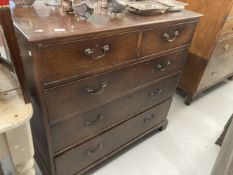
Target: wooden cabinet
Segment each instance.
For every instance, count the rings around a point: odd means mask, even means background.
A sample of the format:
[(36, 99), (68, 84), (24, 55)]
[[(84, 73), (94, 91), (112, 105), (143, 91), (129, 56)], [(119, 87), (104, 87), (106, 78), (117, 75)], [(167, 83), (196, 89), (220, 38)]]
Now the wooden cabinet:
[[(82, 174), (95, 167), (105, 160), (153, 131), (161, 131), (166, 128), (167, 122), (166, 118), (177, 83), (180, 76), (180, 72), (184, 64), (194, 31), (200, 15), (190, 11), (177, 12), (173, 15), (169, 14), (154, 16), (144, 17), (128, 13), (124, 19), (110, 19), (106, 13), (96, 14), (87, 22), (79, 21), (75, 16), (62, 14), (60, 10), (45, 5), (40, 1), (36, 1), (33, 8), (25, 8), (15, 7), (12, 11), (15, 27), (26, 74), (26, 78), (30, 91), (30, 98), (34, 108), (34, 115), (32, 119), (32, 128), (36, 152), (36, 158), (44, 174), (49, 175), (65, 175)], [(49, 16), (45, 18), (37, 13), (41, 11)]]
[[(188, 8), (195, 11), (202, 13), (204, 15), (201, 19), (197, 27), (192, 44), (190, 48), (189, 54), (178, 86), (181, 91), (186, 97), (185, 104), (190, 105), (193, 99), (199, 94), (209, 88), (224, 80), (233, 76), (232, 59), (231, 57), (233, 52), (233, 15), (232, 0), (221, 0), (217, 1), (205, 0), (201, 1), (189, 0), (181, 0), (189, 3)], [(227, 63), (231, 65), (227, 65)]]

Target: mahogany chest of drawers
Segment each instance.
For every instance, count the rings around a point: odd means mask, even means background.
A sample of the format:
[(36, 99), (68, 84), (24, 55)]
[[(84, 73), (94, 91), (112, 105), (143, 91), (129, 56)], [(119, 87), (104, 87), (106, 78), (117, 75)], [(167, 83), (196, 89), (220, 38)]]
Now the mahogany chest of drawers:
[(190, 49), (189, 55), (182, 74), (178, 87), (185, 93), (186, 97), (185, 104), (190, 105), (193, 99), (198, 95), (204, 91), (212, 87), (220, 82), (233, 77), (233, 7), (232, 9), (233, 1), (231, 0), (221, 0), (217, 1), (207, 0), (201, 2), (194, 0), (181, 0), (189, 3), (188, 8), (204, 14), (199, 23)]
[(78, 21), (76, 17), (62, 14), (59, 8), (46, 7), (41, 1), (34, 3), (33, 8), (23, 8), (17, 7), (11, 10), (16, 31), (29, 89), (34, 110), (34, 115), (31, 123), (36, 151), (36, 158), (44, 174), (51, 175), (63, 175), (82, 174), (95, 167), (105, 160), (153, 131), (160, 131), (166, 128), (167, 122), (167, 115), (173, 94), (175, 90), (197, 22), (200, 15), (190, 11), (186, 11), (156, 16), (144, 17), (128, 13), (124, 19), (112, 19), (103, 13), (95, 13), (88, 22)]

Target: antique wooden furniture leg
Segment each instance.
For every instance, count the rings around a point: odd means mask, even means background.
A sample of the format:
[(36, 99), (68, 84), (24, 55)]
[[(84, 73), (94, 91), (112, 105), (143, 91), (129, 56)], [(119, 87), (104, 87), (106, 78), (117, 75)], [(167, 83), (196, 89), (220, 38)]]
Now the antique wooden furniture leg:
[(185, 102), (184, 100), (185, 105), (190, 106), (192, 102), (192, 98), (193, 97), (187, 96), (185, 98)]
[(162, 126), (158, 129), (161, 133), (163, 131), (167, 128), (168, 122), (167, 118), (162, 124)]
[(32, 138), (30, 126), (29, 122), (25, 122), (27, 123), (15, 129), (9, 131), (5, 133), (12, 161), (15, 167), (16, 173), (18, 175), (35, 175), (34, 162), (34, 152)]
[(6, 155), (10, 155), (16, 171), (16, 175), (35, 175), (35, 171), (33, 167), (34, 163), (34, 159), (33, 158), (34, 154), (32, 138), (30, 126), (29, 121), (33, 114), (32, 109), (32, 104), (25, 104), (23, 97), (16, 80), (8, 70), (4, 67), (0, 65), (0, 126), (0, 158)]

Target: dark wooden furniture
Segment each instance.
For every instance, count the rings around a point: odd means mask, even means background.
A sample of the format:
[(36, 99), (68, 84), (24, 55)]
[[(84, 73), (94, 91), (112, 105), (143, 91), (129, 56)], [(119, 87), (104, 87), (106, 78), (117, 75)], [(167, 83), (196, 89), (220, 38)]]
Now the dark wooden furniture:
[(200, 1), (192, 0), (181, 0), (190, 4), (187, 8), (204, 14), (199, 23), (197, 27), (187, 60), (178, 86), (181, 91), (185, 94), (186, 97), (185, 104), (190, 105), (192, 101), (197, 95), (213, 86), (222, 81), (233, 76), (233, 17), (232, 0), (217, 0), (219, 1), (205, 0)]
[(34, 107), (34, 116), (31, 123), (36, 151), (36, 157), (44, 174), (51, 175), (63, 175), (82, 174), (95, 167), (115, 154), (153, 131), (165, 129), (167, 124), (166, 118), (174, 91), (191, 42), (194, 31), (200, 15), (191, 11), (187, 11), (157, 16), (144, 17), (128, 13), (124, 19), (110, 19), (105, 12), (95, 14), (88, 22), (78, 21), (76, 17), (62, 14), (60, 9), (52, 7), (45, 6), (43, 1), (37, 1), (32, 8), (25, 8), (15, 7), (12, 11), (16, 31), (31, 96), (31, 100)]

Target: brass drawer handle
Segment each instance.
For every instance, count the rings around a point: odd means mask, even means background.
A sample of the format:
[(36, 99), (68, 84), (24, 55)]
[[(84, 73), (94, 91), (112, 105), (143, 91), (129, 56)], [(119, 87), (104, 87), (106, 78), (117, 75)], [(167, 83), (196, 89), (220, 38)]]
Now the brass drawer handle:
[(88, 87), (86, 89), (89, 94), (94, 95), (98, 95), (102, 94), (107, 86), (107, 82), (104, 82), (100, 85), (102, 86), (98, 89), (92, 89)]
[(96, 148), (92, 149), (86, 151), (86, 155), (91, 156), (95, 155), (96, 153), (102, 149), (103, 145), (102, 144), (98, 144)]
[(148, 118), (144, 118), (144, 122), (146, 123), (150, 123), (155, 117), (155, 115), (153, 114)]
[(171, 42), (175, 41), (180, 34), (180, 32), (176, 30), (177, 31), (172, 31), (168, 33), (165, 33), (163, 36), (165, 40), (165, 41), (170, 42)]
[(100, 55), (95, 55), (94, 49), (89, 48), (85, 49), (85, 55), (92, 58), (93, 59), (99, 59), (105, 56), (110, 50), (110, 49), (109, 45), (104, 45), (101, 50), (102, 52), (102, 54)]
[(153, 97), (161, 95), (163, 92), (163, 90), (159, 88), (160, 89), (158, 89), (154, 91), (149, 93), (150, 96)]
[(170, 65), (173, 63), (169, 60), (164, 64), (162, 64), (160, 63), (156, 65), (156, 69), (160, 70), (158, 71), (163, 71), (170, 67)]
[(91, 121), (89, 120), (85, 122), (85, 125), (88, 126), (94, 126), (95, 125), (104, 118), (104, 116), (100, 114), (99, 114), (95, 120)]

